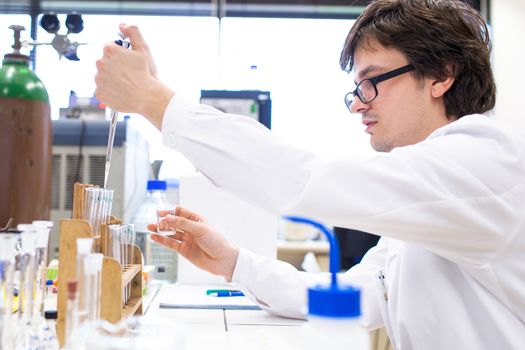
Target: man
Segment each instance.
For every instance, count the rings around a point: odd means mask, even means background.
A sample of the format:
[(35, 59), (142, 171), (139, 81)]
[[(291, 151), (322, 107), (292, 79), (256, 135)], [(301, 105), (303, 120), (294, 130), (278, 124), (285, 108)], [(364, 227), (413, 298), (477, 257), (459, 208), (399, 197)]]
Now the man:
[[(104, 57), (97, 62), (97, 98), (120, 110), (141, 113), (161, 130), (166, 144), (178, 150), (218, 186), (275, 213), (308, 216), (332, 225), (376, 233), (382, 237), (357, 266), (341, 276), (343, 280), (363, 287), (363, 322), (371, 329), (385, 325), (395, 349), (517, 349), (525, 344), (525, 267), (522, 263), (525, 249), (525, 138), (483, 115), (494, 107), (495, 86), (490, 65), (490, 42), (486, 25), (475, 10), (459, 0), (377, 0), (370, 3), (351, 29), (345, 43), (340, 62), (343, 69), (354, 72), (357, 88), (347, 95), (346, 103), (352, 113), (360, 113), (373, 148), (381, 153), (367, 159), (329, 161), (287, 145), (257, 123), (245, 117), (224, 114), (208, 106), (191, 104), (170, 90), (158, 79), (151, 55), (137, 28), (121, 26), (121, 30), (131, 38), (133, 48), (130, 52), (109, 43), (104, 50)], [(261, 257), (230, 245), (196, 214), (181, 208), (173, 215), (168, 215), (163, 223), (178, 231), (172, 239), (153, 236), (156, 241), (175, 249), (202, 268), (244, 285), (268, 311), (288, 317), (302, 317), (301, 309), (305, 304), (305, 288), (322, 277), (298, 272), (289, 265)]]

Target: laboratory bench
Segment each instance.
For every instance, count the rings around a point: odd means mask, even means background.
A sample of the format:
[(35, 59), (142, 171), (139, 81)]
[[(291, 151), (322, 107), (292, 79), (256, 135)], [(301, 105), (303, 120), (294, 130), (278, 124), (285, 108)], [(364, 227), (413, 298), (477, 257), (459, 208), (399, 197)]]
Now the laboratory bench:
[[(264, 311), (260, 310), (191, 309), (182, 309), (160, 308), (161, 299), (165, 298), (166, 290), (174, 287), (171, 285), (162, 285), (144, 299), (144, 317), (149, 319), (160, 320), (165, 323), (173, 323), (174, 331), (179, 327), (184, 327), (185, 349), (198, 350), (208, 350), (212, 348), (216, 350), (239, 350), (244, 349), (257, 350), (261, 349), (269, 350), (278, 349), (297, 350), (305, 348), (304, 339), (303, 320), (291, 319), (271, 315)], [(371, 333), (371, 350), (390, 350), (389, 342), (384, 329)]]

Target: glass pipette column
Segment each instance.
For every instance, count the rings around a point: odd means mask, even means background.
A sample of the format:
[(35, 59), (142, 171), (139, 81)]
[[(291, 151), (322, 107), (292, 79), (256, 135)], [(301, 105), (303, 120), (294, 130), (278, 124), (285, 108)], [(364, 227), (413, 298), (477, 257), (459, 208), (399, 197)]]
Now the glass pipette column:
[(107, 188), (107, 183), (110, 169), (113, 146), (115, 133), (117, 122), (118, 115), (118, 111), (114, 109), (112, 109), (111, 114), (111, 122), (109, 132), (107, 149), (106, 154), (105, 166), (104, 187), (105, 188)]
[[(108, 139), (107, 151), (106, 154), (105, 169), (104, 188), (107, 188), (107, 184), (111, 162), (111, 159), (115, 134), (117, 123), (118, 115), (118, 111), (112, 108), (111, 115), (111, 121)], [(123, 39), (121, 40), (116, 40), (115, 43), (125, 48), (130, 48), (130, 43), (124, 40), (127, 37), (121, 33), (118, 34)]]

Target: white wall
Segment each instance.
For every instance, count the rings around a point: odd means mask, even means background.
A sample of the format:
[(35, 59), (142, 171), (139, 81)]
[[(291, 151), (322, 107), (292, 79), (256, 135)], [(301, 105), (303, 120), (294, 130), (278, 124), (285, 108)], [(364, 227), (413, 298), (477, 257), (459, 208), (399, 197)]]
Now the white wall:
[(491, 0), (491, 11), (493, 34), (493, 66), (498, 90), (496, 108), (496, 118), (503, 120), (520, 129), (525, 131), (525, 14), (525, 0)]

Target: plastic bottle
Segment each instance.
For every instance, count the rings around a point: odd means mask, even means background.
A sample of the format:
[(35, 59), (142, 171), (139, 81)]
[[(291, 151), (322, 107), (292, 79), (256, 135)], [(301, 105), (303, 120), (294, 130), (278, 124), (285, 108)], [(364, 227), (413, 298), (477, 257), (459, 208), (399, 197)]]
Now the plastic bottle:
[(309, 224), (317, 228), (327, 236), (330, 244), (330, 270), (332, 278), (330, 285), (316, 286), (308, 289), (308, 320), (304, 326), (304, 348), (308, 350), (318, 350), (322, 349), (341, 350), (345, 349), (360, 350), (370, 350), (370, 337), (368, 331), (360, 325), (360, 290), (349, 286), (343, 286), (337, 283), (337, 273), (339, 269), (339, 247), (334, 234), (323, 225), (310, 219), (295, 217), (286, 217), (293, 222)]
[(350, 287), (318, 287), (308, 289), (309, 310), (308, 313), (308, 321), (304, 326), (306, 343), (309, 350), (329, 348), (335, 350), (343, 349), (362, 350), (370, 350), (370, 337), (368, 331), (361, 326), (360, 321), (360, 290)]

